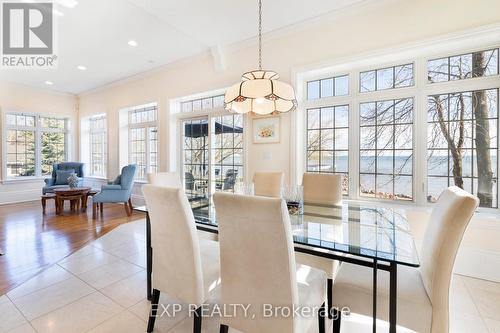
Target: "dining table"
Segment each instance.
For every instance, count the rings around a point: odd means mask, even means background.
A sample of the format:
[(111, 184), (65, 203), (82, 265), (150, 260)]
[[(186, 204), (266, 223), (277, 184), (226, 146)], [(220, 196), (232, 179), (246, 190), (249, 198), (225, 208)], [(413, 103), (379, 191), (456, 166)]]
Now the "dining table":
[[(290, 220), (292, 231), (295, 251), (309, 255), (367, 267), (372, 270), (373, 278), (373, 332), (376, 332), (377, 304), (377, 274), (379, 270), (389, 272), (389, 333), (396, 333), (397, 317), (397, 290), (398, 266), (408, 266), (416, 268), (420, 266), (414, 239), (404, 209), (378, 205), (373, 203), (363, 203), (345, 200), (340, 205), (330, 205), (304, 202), (303, 209), (300, 214), (290, 214)], [(218, 230), (216, 208), (208, 199), (200, 203), (191, 203), (197, 229), (206, 232), (217, 234)], [(134, 207), (134, 210), (146, 213), (146, 245), (147, 267), (147, 296), (151, 299), (151, 281), (152, 267), (151, 226), (146, 206)]]

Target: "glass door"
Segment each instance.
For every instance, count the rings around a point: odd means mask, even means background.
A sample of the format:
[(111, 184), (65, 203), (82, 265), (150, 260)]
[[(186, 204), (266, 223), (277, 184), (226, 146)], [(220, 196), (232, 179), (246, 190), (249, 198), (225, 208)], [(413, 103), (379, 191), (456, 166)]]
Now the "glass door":
[(200, 206), (208, 204), (209, 194), (209, 126), (208, 117), (203, 118), (189, 119), (181, 122), (183, 135), (182, 139), (183, 145), (182, 153), (183, 165), (183, 170), (182, 174), (185, 191), (192, 206)]

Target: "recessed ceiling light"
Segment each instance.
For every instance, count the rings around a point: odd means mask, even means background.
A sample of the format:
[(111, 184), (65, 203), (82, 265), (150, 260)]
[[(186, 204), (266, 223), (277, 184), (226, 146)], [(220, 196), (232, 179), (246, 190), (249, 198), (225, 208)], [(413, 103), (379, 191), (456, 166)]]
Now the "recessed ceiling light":
[(49, 81), (45, 81), (45, 84), (48, 85), (53, 85), (53, 82)]
[(128, 43), (128, 45), (134, 47), (138, 46), (138, 43), (134, 40), (129, 40)]
[(84, 71), (88, 69), (84, 66), (80, 65), (76, 67), (78, 68), (78, 69), (82, 71)]

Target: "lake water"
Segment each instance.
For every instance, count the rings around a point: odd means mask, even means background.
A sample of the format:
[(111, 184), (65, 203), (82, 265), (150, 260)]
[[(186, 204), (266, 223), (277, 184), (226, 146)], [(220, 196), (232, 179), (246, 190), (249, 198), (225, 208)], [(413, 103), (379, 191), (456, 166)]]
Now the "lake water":
[[(454, 185), (452, 175), (452, 162), (451, 157), (448, 165), (448, 156), (432, 156), (428, 161), (427, 165), (428, 173), (428, 194), (436, 198), (443, 190), (449, 186)], [(374, 190), (377, 182), (377, 192), (392, 192), (394, 187), (394, 193), (412, 196), (412, 183), (413, 181), (411, 176), (399, 176), (395, 179), (393, 184), (391, 176), (367, 174), (360, 174), (360, 185), (367, 190)], [(393, 159), (391, 156), (377, 156), (377, 169), (378, 173), (383, 173), (392, 174), (393, 170), (393, 163), (397, 170), (401, 170), (401, 174), (412, 175), (413, 162), (411, 156), (398, 156)], [(464, 187), (467, 191), (471, 192), (477, 188), (477, 179), (472, 180), (472, 170), (477, 178), (476, 172), (477, 168), (475, 158), (469, 155), (463, 157), (462, 163), (464, 182)], [(360, 156), (360, 173), (375, 173), (375, 157)], [(348, 156), (338, 156), (335, 160), (335, 168), (337, 172), (347, 172), (348, 168)], [(333, 163), (331, 159), (326, 159), (322, 163), (323, 165), (322, 172), (333, 171)], [(492, 156), (492, 166), (494, 177), (497, 177), (497, 172), (498, 162), (496, 156)], [(313, 165), (312, 161), (308, 165), (308, 170), (313, 171), (319, 171), (318, 165)], [(496, 194), (496, 181), (493, 187)], [(448, 179), (448, 170), (451, 177)]]

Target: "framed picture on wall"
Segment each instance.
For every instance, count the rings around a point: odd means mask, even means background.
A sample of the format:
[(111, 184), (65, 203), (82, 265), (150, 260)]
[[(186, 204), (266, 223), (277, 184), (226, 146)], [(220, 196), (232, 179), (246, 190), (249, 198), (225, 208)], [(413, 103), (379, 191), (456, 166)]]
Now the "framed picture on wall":
[(252, 123), (252, 127), (253, 143), (280, 143), (280, 116), (276, 117), (253, 118)]

